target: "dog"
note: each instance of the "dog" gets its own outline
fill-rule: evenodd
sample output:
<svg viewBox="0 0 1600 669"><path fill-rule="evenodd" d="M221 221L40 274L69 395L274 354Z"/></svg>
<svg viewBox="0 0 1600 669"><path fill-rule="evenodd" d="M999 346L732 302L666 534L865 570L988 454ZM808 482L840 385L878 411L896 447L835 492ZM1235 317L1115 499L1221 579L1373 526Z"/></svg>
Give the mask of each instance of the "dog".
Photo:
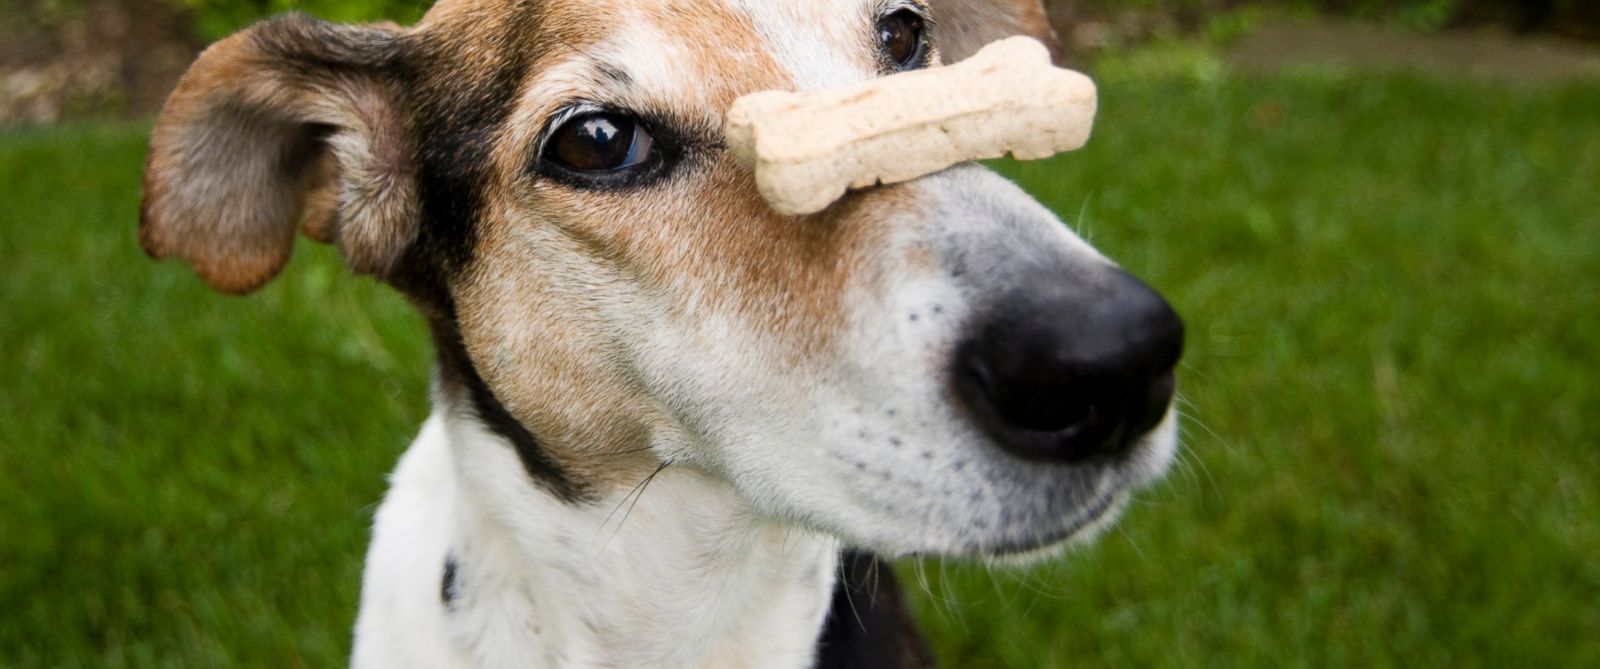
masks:
<svg viewBox="0 0 1600 669"><path fill-rule="evenodd" d="M1040 0L440 0L417 25L336 25L293 13L262 22L210 46L184 75L155 124L145 176L139 240L152 257L185 260L202 279L224 293L247 293L267 283L287 263L297 230L338 247L351 268L395 287L425 316L438 352L431 415L400 462L374 522L351 658L356 667L688 667L923 666L932 660L878 559L935 554L1022 562L1054 554L1111 524L1132 493L1164 473L1175 452L1174 370L1183 346L1183 323L1161 296L1107 260L1016 186L979 165L962 165L906 183L854 191L820 214L793 218L772 212L723 144L723 117L733 99L756 90L828 87L961 59L989 41L1015 34L1052 38Z"/></svg>

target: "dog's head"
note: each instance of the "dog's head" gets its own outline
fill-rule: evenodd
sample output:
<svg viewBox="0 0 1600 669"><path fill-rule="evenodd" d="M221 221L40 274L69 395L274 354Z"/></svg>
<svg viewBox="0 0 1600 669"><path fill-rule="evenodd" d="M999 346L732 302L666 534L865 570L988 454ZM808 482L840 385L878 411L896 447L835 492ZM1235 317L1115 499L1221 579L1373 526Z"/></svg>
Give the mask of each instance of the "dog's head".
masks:
<svg viewBox="0 0 1600 669"><path fill-rule="evenodd" d="M296 228L338 245L352 267L395 285L425 311L439 343L444 401L500 433L536 484L578 504L628 488L665 461L725 480L758 511L882 551L993 554L1028 552L1085 533L1115 513L1127 494L1165 469L1176 443L1170 401L1182 327L1163 299L1104 259L1017 187L977 165L965 165L903 184L854 192L818 215L786 218L771 211L723 144L723 117L735 98L758 90L826 87L959 59L990 40L1020 33L1051 37L1039 0L443 0L416 26L338 26L295 15L263 23L212 46L185 76L157 123L147 170L141 241L153 255L183 257L208 282L226 292L249 292L271 279L287 261Z"/></svg>

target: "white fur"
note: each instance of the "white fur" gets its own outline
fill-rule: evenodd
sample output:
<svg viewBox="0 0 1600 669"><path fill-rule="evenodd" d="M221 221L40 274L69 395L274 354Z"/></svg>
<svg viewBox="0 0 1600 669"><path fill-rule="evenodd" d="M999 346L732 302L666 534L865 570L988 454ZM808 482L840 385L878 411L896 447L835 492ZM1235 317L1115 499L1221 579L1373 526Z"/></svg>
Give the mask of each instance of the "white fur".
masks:
<svg viewBox="0 0 1600 669"><path fill-rule="evenodd" d="M859 47L871 33L876 17L872 15L873 4L862 0L807 0L803 2L773 2L769 0L723 0L728 5L748 16L772 58L784 67L797 91L841 85L875 76L877 68L871 53Z"/></svg>
<svg viewBox="0 0 1600 669"><path fill-rule="evenodd" d="M835 540L757 518L723 482L683 467L667 468L640 490L592 503L567 505L530 484L510 446L470 419L445 409L431 417L391 478L392 488L378 512L365 577L353 661L357 668L454 667L808 667L815 642L830 600L837 552ZM457 562L457 598L447 607L440 593L447 554Z"/></svg>

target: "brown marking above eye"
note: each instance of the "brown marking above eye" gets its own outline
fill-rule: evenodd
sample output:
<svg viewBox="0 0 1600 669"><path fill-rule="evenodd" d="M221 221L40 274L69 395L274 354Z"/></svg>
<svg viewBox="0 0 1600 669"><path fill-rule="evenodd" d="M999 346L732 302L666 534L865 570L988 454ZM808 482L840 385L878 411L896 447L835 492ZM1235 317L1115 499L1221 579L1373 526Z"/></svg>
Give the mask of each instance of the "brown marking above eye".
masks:
<svg viewBox="0 0 1600 669"><path fill-rule="evenodd" d="M880 19L877 25L877 34L880 48L885 57L898 69L910 69L918 65L924 53L925 19L918 13L909 9L900 9L889 14Z"/></svg>
<svg viewBox="0 0 1600 669"><path fill-rule="evenodd" d="M546 152L547 158L562 167L575 172L606 172L619 170L649 162L652 156L653 139L634 117L605 111L578 115L566 120L554 131Z"/></svg>

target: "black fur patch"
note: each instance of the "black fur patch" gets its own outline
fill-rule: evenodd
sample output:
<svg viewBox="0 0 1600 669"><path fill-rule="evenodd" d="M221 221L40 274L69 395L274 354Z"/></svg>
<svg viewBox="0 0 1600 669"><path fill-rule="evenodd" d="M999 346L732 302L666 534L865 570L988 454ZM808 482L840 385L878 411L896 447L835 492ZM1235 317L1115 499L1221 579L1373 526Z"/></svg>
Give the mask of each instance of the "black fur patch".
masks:
<svg viewBox="0 0 1600 669"><path fill-rule="evenodd" d="M829 614L819 641L817 669L909 669L937 666L930 646L917 627L908 610L891 565L866 553L849 551L842 557L840 578L835 588Z"/></svg>
<svg viewBox="0 0 1600 669"><path fill-rule="evenodd" d="M588 498L588 490L568 477L562 467L545 453L529 430L511 415L478 374L469 357L453 319L433 321L434 337L438 350L440 380L446 387L465 392L470 407L484 425L511 443L530 478L564 501L575 502Z"/></svg>
<svg viewBox="0 0 1600 669"><path fill-rule="evenodd" d="M489 153L511 111L518 88L535 54L535 47L513 36L535 34L529 26L501 25L493 43L460 52L455 44L426 42L411 34L402 45L389 73L406 96L400 103L409 111L418 153L418 188L422 218L417 238L386 280L411 299L429 324L438 354L440 382L445 392L459 398L488 428L510 442L531 479L565 501L583 500L587 492L542 450L533 434L510 414L479 375L461 338L457 309L449 286L473 260L478 225L482 217L484 189L491 179ZM533 21L535 12L522 12L513 21Z"/></svg>
<svg viewBox="0 0 1600 669"><path fill-rule="evenodd" d="M538 34L536 11L523 11L494 29L479 32L491 41L466 51L453 44L435 44L418 40L410 45L404 67L406 78L412 80L417 108L413 129L418 143L418 186L423 216L420 244L449 277L471 264L483 207L483 190L490 178L489 156L494 143L513 108L517 93L540 47L525 37Z"/></svg>
<svg viewBox="0 0 1600 669"><path fill-rule="evenodd" d="M589 491L566 475L562 467L545 453L532 433L511 415L479 375L462 340L453 299L441 276L443 270L421 259L409 257L401 265L401 271L390 277L390 283L409 297L428 323L436 347L439 381L443 392L472 411L486 427L508 441L513 447L530 479L564 501L573 502L586 498ZM421 255L422 251L413 248L407 256Z"/></svg>
<svg viewBox="0 0 1600 669"><path fill-rule="evenodd" d="M440 598L446 609L453 610L456 601L459 597L457 586L457 576L458 564L453 556L447 556L444 566L440 589Z"/></svg>

